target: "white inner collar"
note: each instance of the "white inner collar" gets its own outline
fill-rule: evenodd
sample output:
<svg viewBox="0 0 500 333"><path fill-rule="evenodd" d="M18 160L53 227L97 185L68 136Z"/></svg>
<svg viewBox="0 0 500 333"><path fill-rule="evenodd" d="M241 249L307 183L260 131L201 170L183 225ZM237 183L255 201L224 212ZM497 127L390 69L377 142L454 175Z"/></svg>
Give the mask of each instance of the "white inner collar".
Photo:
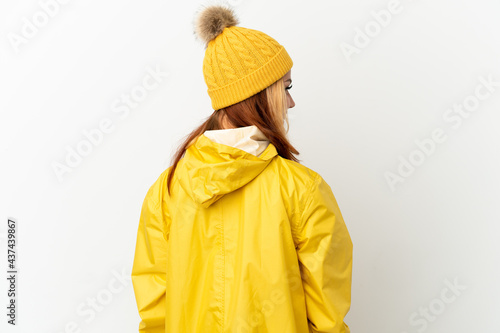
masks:
<svg viewBox="0 0 500 333"><path fill-rule="evenodd" d="M204 135L215 142L231 146L245 151L258 157L267 147L270 142L267 137L254 125L244 127L218 130L205 130Z"/></svg>

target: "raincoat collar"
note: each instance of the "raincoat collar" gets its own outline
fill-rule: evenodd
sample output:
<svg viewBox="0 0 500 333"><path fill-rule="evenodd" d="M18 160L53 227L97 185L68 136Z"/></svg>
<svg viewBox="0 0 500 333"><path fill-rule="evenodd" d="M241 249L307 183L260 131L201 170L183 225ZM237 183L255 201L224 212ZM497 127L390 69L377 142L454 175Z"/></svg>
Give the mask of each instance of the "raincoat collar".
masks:
<svg viewBox="0 0 500 333"><path fill-rule="evenodd" d="M224 195L232 192L246 185L262 172L276 155L278 155L276 148L272 143L269 143L263 152L258 157L252 154L239 148L213 141L202 133L186 150L180 170L176 174L181 186L195 202L199 203L202 207L207 208L219 199Z"/></svg>

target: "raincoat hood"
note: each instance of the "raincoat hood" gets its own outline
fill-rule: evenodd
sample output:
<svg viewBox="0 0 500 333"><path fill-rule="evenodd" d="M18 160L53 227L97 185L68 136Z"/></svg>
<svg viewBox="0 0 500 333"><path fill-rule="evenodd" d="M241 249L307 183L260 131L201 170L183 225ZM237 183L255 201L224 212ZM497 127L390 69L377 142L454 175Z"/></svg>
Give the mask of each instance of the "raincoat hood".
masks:
<svg viewBox="0 0 500 333"><path fill-rule="evenodd" d="M199 203L202 207L207 208L226 194L230 193L243 187L261 173L278 153L274 145L267 140L256 126L251 126L234 129L215 130L207 131L196 139L186 150L184 157L180 160L175 173L180 185L195 202Z"/></svg>

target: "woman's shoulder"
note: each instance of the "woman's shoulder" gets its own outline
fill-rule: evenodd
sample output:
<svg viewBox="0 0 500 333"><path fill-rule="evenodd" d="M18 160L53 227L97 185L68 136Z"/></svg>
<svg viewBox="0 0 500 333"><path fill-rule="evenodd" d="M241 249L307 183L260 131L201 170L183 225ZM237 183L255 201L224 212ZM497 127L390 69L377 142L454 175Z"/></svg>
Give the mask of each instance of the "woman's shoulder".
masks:
<svg viewBox="0 0 500 333"><path fill-rule="evenodd" d="M280 175L288 178L286 179L294 180L295 183L301 183L302 186L309 187L313 182L322 180L321 175L316 171L309 167L298 162L291 160L278 156L278 158L276 159L280 169Z"/></svg>

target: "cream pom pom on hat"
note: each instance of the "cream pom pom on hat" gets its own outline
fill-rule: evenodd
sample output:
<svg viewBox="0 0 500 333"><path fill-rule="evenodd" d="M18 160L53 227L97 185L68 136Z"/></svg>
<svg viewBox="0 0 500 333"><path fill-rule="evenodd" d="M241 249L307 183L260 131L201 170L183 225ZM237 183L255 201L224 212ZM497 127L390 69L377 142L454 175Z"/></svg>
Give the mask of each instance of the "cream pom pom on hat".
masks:
<svg viewBox="0 0 500 333"><path fill-rule="evenodd" d="M263 32L238 26L239 22L232 8L228 5L215 4L203 7L196 14L194 22L194 35L204 43L205 49L203 64L203 75L208 88L208 93L214 110L218 110L244 100L263 90L274 83L286 74L293 67L293 61L283 46L274 39Z"/></svg>

